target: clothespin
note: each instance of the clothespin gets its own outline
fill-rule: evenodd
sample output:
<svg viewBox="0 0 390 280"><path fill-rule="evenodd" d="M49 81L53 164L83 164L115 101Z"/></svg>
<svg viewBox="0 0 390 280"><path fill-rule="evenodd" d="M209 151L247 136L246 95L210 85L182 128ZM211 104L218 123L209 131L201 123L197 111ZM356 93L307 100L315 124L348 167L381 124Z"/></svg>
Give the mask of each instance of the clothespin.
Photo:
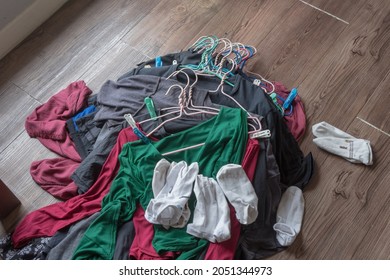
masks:
<svg viewBox="0 0 390 280"><path fill-rule="evenodd" d="M282 115L284 115L284 111L283 107L280 106L277 100L277 94L274 92L269 95L275 105L280 112L281 110Z"/></svg>
<svg viewBox="0 0 390 280"><path fill-rule="evenodd" d="M148 144L150 143L150 139L145 136L138 128L134 119L131 114L125 114L124 117L131 127L132 127L134 134L136 134L137 137L145 143Z"/></svg>
<svg viewBox="0 0 390 280"><path fill-rule="evenodd" d="M146 105L148 111L150 115L152 120L155 120L157 116L156 113L153 101L150 97L146 97L144 100L144 102Z"/></svg>
<svg viewBox="0 0 390 280"><path fill-rule="evenodd" d="M271 133L270 130L266 129L268 130L264 130L253 133L253 134L249 137L253 139L254 138L266 138L271 137Z"/></svg>
<svg viewBox="0 0 390 280"><path fill-rule="evenodd" d="M298 93L297 88L293 88L290 92L288 96L285 100L282 107L283 107L284 111L285 110L290 107L290 106L297 95Z"/></svg>
<svg viewBox="0 0 390 280"><path fill-rule="evenodd" d="M163 65L162 60L160 56L157 56L155 60L155 67L162 67Z"/></svg>
<svg viewBox="0 0 390 280"><path fill-rule="evenodd" d="M254 79L253 84L257 86L260 86L261 84L261 80L259 79Z"/></svg>

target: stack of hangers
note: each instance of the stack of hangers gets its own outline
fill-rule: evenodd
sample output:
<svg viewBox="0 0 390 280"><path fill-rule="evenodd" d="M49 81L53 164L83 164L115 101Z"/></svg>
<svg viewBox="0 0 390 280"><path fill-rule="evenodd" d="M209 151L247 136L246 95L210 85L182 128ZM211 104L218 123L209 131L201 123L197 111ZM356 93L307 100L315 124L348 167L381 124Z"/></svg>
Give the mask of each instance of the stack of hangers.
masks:
<svg viewBox="0 0 390 280"><path fill-rule="evenodd" d="M40 186L56 197L65 201L44 207L28 214L17 226L14 232L2 241L0 252L6 258L71 259L262 259L287 247L277 240L277 232L273 229L280 200L287 187L294 186L303 190L312 176L314 163L311 154L304 156L298 143L305 131L306 125L303 105L295 90L291 92L280 83L269 81L246 70L245 65L257 52L254 47L213 36L202 37L185 51L165 55L139 64L116 80L107 80L95 95L83 81L73 82L36 109L26 120L26 132L62 157L34 162L31 167L31 175ZM222 190L229 202L223 211L228 211L230 233L228 239L202 238L186 231L188 223L194 224L194 211L201 218L201 205L212 204L220 195L217 179L219 172L230 165L238 166L244 171L241 182L228 179L230 186ZM162 189L166 189L163 211L164 220L179 216L176 211L186 211L188 219L178 227L149 222L145 217L145 211ZM196 196L183 170L175 172L165 169L163 176L156 166L163 159L172 164L172 170L180 162L198 165L197 173L202 184L198 183ZM161 180L172 182L170 190L179 190L177 196L168 195L167 187L152 188L163 184ZM245 213L254 219L247 223L241 223L237 213ZM180 187L184 181L189 187L185 193ZM208 203L197 203L201 196ZM225 177L235 177L227 171ZM181 207L176 203L180 197Z"/></svg>

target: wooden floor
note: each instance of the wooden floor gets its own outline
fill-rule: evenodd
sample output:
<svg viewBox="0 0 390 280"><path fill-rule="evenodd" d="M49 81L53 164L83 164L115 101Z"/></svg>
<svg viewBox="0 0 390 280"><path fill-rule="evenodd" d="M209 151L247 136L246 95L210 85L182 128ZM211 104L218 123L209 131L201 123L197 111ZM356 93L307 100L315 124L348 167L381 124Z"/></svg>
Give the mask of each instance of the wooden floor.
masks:
<svg viewBox="0 0 390 280"><path fill-rule="evenodd" d="M0 236L11 230L26 213L56 201L32 181L28 170L32 161L55 156L34 139L30 139L24 128L25 117L36 107L73 81L84 79L95 92L106 79L113 79L147 58L184 49L202 35L215 35L255 46L259 52L247 66L248 70L258 72L268 79L280 81L289 88L299 86L299 93L304 102L308 121L307 133L300 146L305 153L312 152L316 162L316 174L304 193L306 204L303 228L298 238L290 248L275 255L271 259L390 259L390 114L387 108L390 102L390 0L281 0L193 0L189 1L169 0L100 1L74 0L64 5L59 11L0 62L0 177L22 201L23 206L5 219L0 227ZM318 149L312 142L311 125L325 121L357 137L370 140L374 154L374 165L369 167L355 164Z"/></svg>

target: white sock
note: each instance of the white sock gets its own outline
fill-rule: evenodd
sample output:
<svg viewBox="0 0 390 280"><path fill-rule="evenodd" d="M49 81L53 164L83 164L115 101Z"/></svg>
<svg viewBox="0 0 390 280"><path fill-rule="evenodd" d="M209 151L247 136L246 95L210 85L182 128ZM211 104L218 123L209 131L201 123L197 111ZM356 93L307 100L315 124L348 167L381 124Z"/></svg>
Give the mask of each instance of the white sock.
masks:
<svg viewBox="0 0 390 280"><path fill-rule="evenodd" d="M276 236L279 243L283 246L288 246L292 244L296 238L300 231L302 223L304 211L304 198L301 189L295 186L291 186L284 192L281 198L277 211L277 217L276 222L273 227L276 232Z"/></svg>
<svg viewBox="0 0 390 280"><path fill-rule="evenodd" d="M220 169L217 174L216 178L219 185L223 191L228 200L232 205L236 212L236 216L238 220L241 224L249 224L253 223L256 219L258 214L257 205L258 207L258 199L253 187L249 179L246 174L241 165L233 164L227 164Z"/></svg>
<svg viewBox="0 0 390 280"><path fill-rule="evenodd" d="M312 140L317 146L329 152L340 156L353 163L362 163L366 165L373 165L373 156L370 141L356 138L329 124L325 122L322 122L317 124L313 125L312 129L313 135L318 137Z"/></svg>
<svg viewBox="0 0 390 280"><path fill-rule="evenodd" d="M166 164L162 163L158 166L156 165L155 171L159 172L153 178L152 186L154 193L159 189L161 189L160 191L149 203L145 213L145 218L150 222L154 224L162 224L165 228L174 227L183 227L186 225L191 214L187 204L189 198L192 192L193 184L199 171L197 163L194 163L189 166L183 161L177 163L173 162L166 173L165 183L162 188L161 187L161 183L158 179L164 180L163 175L166 169Z"/></svg>
<svg viewBox="0 0 390 280"><path fill-rule="evenodd" d="M372 152L370 142L366 140L362 139L342 139L330 137L313 138L313 142L319 147L329 152L340 156L351 162L356 163L362 163L366 165L372 165Z"/></svg>
<svg viewBox="0 0 390 280"><path fill-rule="evenodd" d="M206 239L213 243L220 242L230 239L231 235L230 212L229 207L224 194L215 179L205 177L201 175L198 175L194 187L194 191L197 201L194 211L193 222L187 225L187 233L197 237Z"/></svg>

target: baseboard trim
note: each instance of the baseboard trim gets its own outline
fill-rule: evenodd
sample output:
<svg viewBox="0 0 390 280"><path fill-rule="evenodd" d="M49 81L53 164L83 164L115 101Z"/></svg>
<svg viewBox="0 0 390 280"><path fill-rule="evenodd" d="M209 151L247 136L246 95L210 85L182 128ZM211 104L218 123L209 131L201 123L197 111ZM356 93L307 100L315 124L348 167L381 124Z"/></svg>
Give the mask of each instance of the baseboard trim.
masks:
<svg viewBox="0 0 390 280"><path fill-rule="evenodd" d="M53 14L68 0L38 0L33 3L20 14L13 20L0 30L0 59L2 58L15 47Z"/></svg>

